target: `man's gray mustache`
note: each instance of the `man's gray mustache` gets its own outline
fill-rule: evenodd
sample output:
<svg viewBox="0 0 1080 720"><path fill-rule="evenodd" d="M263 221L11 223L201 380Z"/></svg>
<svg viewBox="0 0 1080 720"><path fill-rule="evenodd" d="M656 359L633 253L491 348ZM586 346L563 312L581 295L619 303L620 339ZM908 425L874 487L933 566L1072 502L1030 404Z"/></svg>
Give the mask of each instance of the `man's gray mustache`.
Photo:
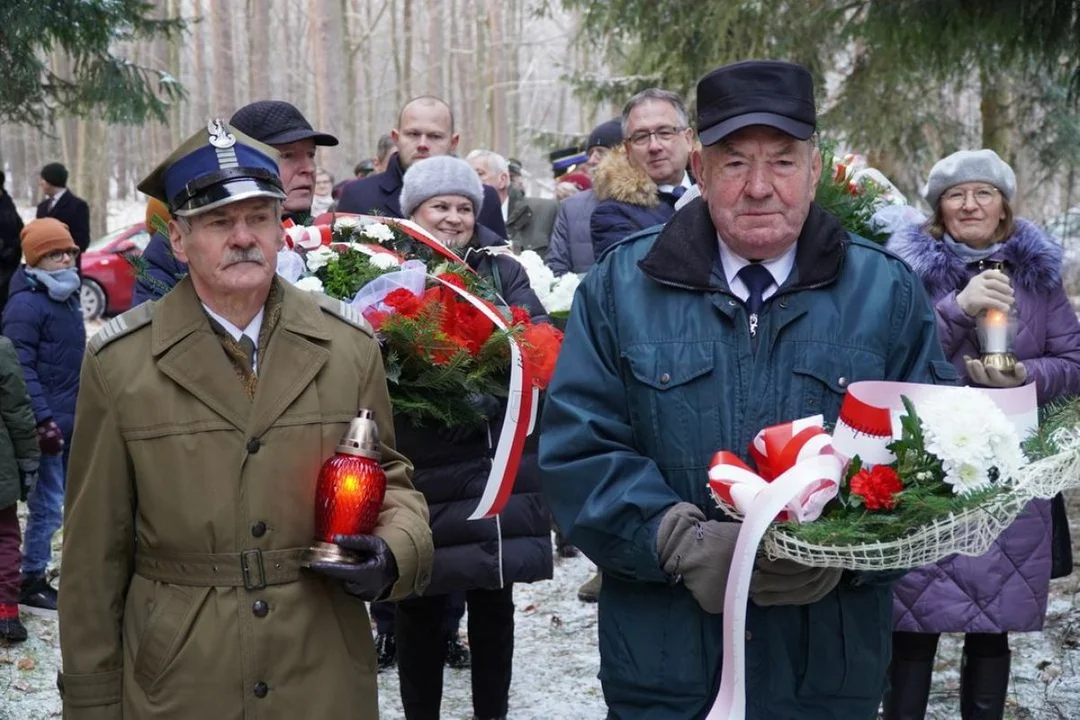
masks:
<svg viewBox="0 0 1080 720"><path fill-rule="evenodd" d="M266 264L265 256L261 250L257 247L252 247L245 250L237 251L230 251L226 256L224 260L224 267L228 267L237 264L245 262L251 262L259 264Z"/></svg>

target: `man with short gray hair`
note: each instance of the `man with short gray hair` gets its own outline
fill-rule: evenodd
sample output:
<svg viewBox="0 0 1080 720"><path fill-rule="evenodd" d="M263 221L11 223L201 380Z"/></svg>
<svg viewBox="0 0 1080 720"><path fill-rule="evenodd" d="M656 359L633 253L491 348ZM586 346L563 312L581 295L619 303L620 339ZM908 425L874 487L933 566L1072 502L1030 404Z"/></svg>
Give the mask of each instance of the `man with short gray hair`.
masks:
<svg viewBox="0 0 1080 720"><path fill-rule="evenodd" d="M676 93L651 87L628 100L622 113L623 152L613 153L603 161L595 171L593 184L598 202L591 219L592 241L597 258L611 245L640 230L665 223L675 213L675 204L682 195L693 186L693 180L687 171L693 143L693 132L690 128L684 103Z"/></svg>
<svg viewBox="0 0 1080 720"><path fill-rule="evenodd" d="M543 257L546 253L558 206L556 201L551 199L526 197L525 193L511 184L508 161L498 153L484 149L477 149L469 153L466 160L477 173L482 183L495 188L501 203L501 212L507 228L508 239L515 252L532 249Z"/></svg>
<svg viewBox="0 0 1080 720"><path fill-rule="evenodd" d="M717 692L723 651L725 593L740 527L718 509L706 488L710 458L721 449L738 454L748 463L748 442L763 428L817 414L835 423L846 387L853 381L878 380L949 384L958 377L938 343L935 314L917 276L902 261L875 244L846 232L840 221L813 202L823 160L813 141L816 122L812 77L806 68L787 62L755 61L722 66L697 84L698 131L704 148L692 156L702 195L677 211L667 224L623 241L602 257L578 287L557 369L548 390L539 445L545 500L566 537L604 571L599 617L600 674L610 720L689 720L703 718ZM772 561L762 556L755 563L746 612L746 720L842 720L875 717L886 683L892 633L891 576ZM649 124L630 123L631 137L673 128L654 118ZM657 150L654 136L640 146Z"/></svg>

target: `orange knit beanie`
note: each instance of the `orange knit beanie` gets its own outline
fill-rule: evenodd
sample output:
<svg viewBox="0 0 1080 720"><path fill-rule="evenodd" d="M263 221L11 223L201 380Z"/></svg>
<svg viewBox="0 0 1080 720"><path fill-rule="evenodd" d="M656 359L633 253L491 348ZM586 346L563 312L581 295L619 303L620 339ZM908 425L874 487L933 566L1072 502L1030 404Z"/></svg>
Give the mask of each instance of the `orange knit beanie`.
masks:
<svg viewBox="0 0 1080 720"><path fill-rule="evenodd" d="M20 235L21 245L28 267L35 267L41 259L51 252L58 250L78 250L77 246L73 240L67 225L54 218L40 218L32 221L25 226Z"/></svg>

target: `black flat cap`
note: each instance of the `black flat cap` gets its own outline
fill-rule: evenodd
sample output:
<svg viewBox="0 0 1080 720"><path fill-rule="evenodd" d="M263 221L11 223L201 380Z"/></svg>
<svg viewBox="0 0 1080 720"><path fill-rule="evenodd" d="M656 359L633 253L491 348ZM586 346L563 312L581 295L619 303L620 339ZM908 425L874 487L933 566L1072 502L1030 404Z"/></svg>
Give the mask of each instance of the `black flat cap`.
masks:
<svg viewBox="0 0 1080 720"><path fill-rule="evenodd" d="M590 150L594 147L601 147L614 148L622 143L623 138L621 118L615 118L608 121L601 123L592 130L588 138L585 148L586 152Z"/></svg>
<svg viewBox="0 0 1080 720"><path fill-rule="evenodd" d="M237 110L228 123L251 137L265 144L272 145L281 145L312 138L317 146L335 146L339 144L338 138L331 135L315 131L300 111L288 102L273 100L264 100L251 103Z"/></svg>
<svg viewBox="0 0 1080 720"><path fill-rule="evenodd" d="M743 61L718 68L701 79L697 85L698 133L702 145L712 145L734 132L751 125L764 125L773 127L801 140L808 139L816 130L816 112L813 90L813 80L808 70L800 65L781 61Z"/></svg>

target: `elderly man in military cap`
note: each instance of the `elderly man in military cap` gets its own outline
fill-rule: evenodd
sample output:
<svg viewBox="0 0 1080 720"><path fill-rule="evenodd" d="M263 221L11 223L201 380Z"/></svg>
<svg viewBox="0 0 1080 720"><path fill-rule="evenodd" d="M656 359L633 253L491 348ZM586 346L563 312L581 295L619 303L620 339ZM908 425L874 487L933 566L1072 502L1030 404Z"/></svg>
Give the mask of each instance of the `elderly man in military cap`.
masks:
<svg viewBox="0 0 1080 720"><path fill-rule="evenodd" d="M334 136L314 129L298 108L287 102L275 100L264 100L251 103L237 110L229 121L232 126L248 136L274 148L277 152L278 170L282 187L286 195L282 208L282 217L298 225L310 224L313 217L311 212L314 195L316 165L315 160L317 146L336 146L340 142ZM160 298L187 272L186 265L176 257L169 246L168 238L156 232L142 255L142 263L146 268L137 274L133 297L133 305Z"/></svg>
<svg viewBox="0 0 1080 720"><path fill-rule="evenodd" d="M604 571L599 617L600 674L611 719L676 720L702 717L718 689L724 622L724 595L739 527L720 512L706 490L710 457L720 449L746 456L748 443L763 427L817 414L834 423L847 385L860 379L947 383L957 377L937 342L935 316L917 277L900 259L848 231L813 202L823 162L814 141L816 121L812 77L804 67L785 62L753 61L725 66L705 76L697 86L698 131L703 147L691 155L702 196L677 211L664 227L643 231L612 247L583 280L573 305L559 364L548 392L539 445L546 499L565 535ZM751 587L745 640L747 720L874 719L884 689L892 630L890 577L757 559Z"/></svg>
<svg viewBox="0 0 1080 720"><path fill-rule="evenodd" d="M276 255L282 241L281 204L285 197L274 151L220 120L213 120L145 179L139 189L169 205L171 246L190 272L162 301L142 305L108 323L90 342L84 362L66 497L64 563L59 610L63 667L60 683L66 720L160 720L197 718L374 718L378 715L374 655L364 600L400 598L422 592L429 579L432 548L426 504L410 483L411 466L394 448L394 430L379 346L363 318L339 301L300 292L276 279ZM361 407L375 413L388 487L374 534L335 538L356 557L356 564L300 566L303 550L313 542L316 479L321 466Z"/></svg>

